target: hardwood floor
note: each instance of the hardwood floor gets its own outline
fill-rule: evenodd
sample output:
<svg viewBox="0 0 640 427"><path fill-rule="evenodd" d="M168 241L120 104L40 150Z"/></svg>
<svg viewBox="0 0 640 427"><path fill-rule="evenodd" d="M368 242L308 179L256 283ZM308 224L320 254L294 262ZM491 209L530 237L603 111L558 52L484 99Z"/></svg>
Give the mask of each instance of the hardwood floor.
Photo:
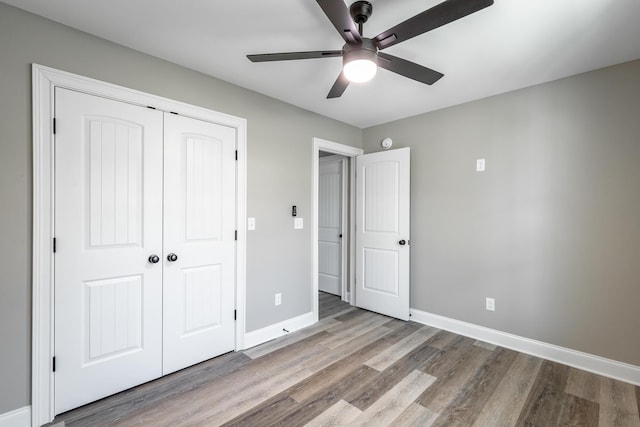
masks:
<svg viewBox="0 0 640 427"><path fill-rule="evenodd" d="M338 313L347 309L351 308L350 304L346 302L342 301L340 297L332 294L320 291L318 296L319 302L319 319L324 319L333 316Z"/></svg>
<svg viewBox="0 0 640 427"><path fill-rule="evenodd" d="M329 294L320 294L321 321L310 327L242 352L230 353L59 416L54 420L68 426L271 426L357 426L619 426L640 427L640 388L621 382L412 322L404 322L352 307Z"/></svg>

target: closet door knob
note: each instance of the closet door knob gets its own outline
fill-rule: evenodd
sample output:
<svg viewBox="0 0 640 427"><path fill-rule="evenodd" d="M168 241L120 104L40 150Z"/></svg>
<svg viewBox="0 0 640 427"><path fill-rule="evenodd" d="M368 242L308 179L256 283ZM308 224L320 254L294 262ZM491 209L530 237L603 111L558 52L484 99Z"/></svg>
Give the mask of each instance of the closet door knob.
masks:
<svg viewBox="0 0 640 427"><path fill-rule="evenodd" d="M406 241L405 240L401 240L397 243L402 246L406 245Z"/></svg>
<svg viewBox="0 0 640 427"><path fill-rule="evenodd" d="M148 259L149 263L155 264L159 262L160 259L158 255L153 254L151 255L150 255Z"/></svg>
<svg viewBox="0 0 640 427"><path fill-rule="evenodd" d="M178 256L174 253L170 253L167 257L168 261L173 262L175 262L178 258Z"/></svg>

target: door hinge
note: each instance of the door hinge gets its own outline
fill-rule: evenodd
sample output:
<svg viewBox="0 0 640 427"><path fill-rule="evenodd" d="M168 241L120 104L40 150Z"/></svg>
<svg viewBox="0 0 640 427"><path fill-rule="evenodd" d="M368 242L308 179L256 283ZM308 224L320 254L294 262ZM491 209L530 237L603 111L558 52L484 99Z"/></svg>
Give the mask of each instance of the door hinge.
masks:
<svg viewBox="0 0 640 427"><path fill-rule="evenodd" d="M237 310L234 310L234 320L237 320Z"/></svg>
<svg viewBox="0 0 640 427"><path fill-rule="evenodd" d="M57 242L55 236L53 239L53 253L56 253L57 246Z"/></svg>
<svg viewBox="0 0 640 427"><path fill-rule="evenodd" d="M56 358L57 357L53 356L52 361L52 371L55 372L56 370Z"/></svg>
<svg viewBox="0 0 640 427"><path fill-rule="evenodd" d="M238 150L235 150L235 159L237 162L238 158Z"/></svg>
<svg viewBox="0 0 640 427"><path fill-rule="evenodd" d="M238 232L239 231L235 230L235 239L237 242L238 238Z"/></svg>
<svg viewBox="0 0 640 427"><path fill-rule="evenodd" d="M55 136L56 132L56 128L57 130L56 123L56 118L53 118L53 133Z"/></svg>

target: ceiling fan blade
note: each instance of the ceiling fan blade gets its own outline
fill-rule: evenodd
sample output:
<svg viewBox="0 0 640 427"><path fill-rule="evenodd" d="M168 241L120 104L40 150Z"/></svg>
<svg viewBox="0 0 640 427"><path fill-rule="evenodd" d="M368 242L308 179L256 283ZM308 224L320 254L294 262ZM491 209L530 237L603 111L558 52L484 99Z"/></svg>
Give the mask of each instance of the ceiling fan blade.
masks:
<svg viewBox="0 0 640 427"><path fill-rule="evenodd" d="M443 74L434 70L400 58L380 52L378 52L378 66L403 76L426 84L431 85L443 77Z"/></svg>
<svg viewBox="0 0 640 427"><path fill-rule="evenodd" d="M281 61L288 60L311 59L315 58L338 57L342 56L342 50L331 50L329 51L317 51L297 52L279 53L261 54L247 55L247 58L253 62Z"/></svg>
<svg viewBox="0 0 640 427"><path fill-rule="evenodd" d="M381 33L373 39L379 49L383 49L434 29L476 12L493 4L494 0L447 0Z"/></svg>
<svg viewBox="0 0 640 427"><path fill-rule="evenodd" d="M341 72L328 94L326 99L336 98L340 97L345 91L349 84L349 80L345 77L343 72Z"/></svg>
<svg viewBox="0 0 640 427"><path fill-rule="evenodd" d="M338 31L343 39L348 43L353 44L361 41L361 36L355 23L352 18L348 9L343 0L316 0L319 5L322 9L327 17Z"/></svg>

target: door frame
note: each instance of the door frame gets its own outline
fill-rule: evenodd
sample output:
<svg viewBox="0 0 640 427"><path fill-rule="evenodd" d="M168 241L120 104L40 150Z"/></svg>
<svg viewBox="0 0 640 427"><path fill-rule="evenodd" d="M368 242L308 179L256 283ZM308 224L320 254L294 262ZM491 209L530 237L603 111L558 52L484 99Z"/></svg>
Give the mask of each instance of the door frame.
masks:
<svg viewBox="0 0 640 427"><path fill-rule="evenodd" d="M32 361L31 422L33 426L39 426L54 420L54 376L52 370L52 361L54 349L54 260L53 256L54 206L55 199L54 184L54 140L53 129L54 107L54 88L59 87L164 111L235 128L237 140L236 226L237 230L236 255L236 276L235 293L237 316L235 328L235 350L244 348L246 316L246 192L246 153L247 123L246 119L233 116L196 106L32 63L33 177L32 305Z"/></svg>
<svg viewBox="0 0 640 427"><path fill-rule="evenodd" d="M312 249L311 253L312 259L312 287L311 291L313 319L314 323L319 320L318 285L318 218L319 176L319 152L323 151L344 156L348 158L350 163L349 174L349 196L348 200L349 208L349 221L347 236L347 240L349 247L349 271L348 280L350 292L350 299L349 303L353 305L355 301L354 283L355 271L352 266L355 266L355 247L354 243L355 233L355 157L364 153L363 149L313 137L312 162L312 207L311 211L312 215Z"/></svg>
<svg viewBox="0 0 640 427"><path fill-rule="evenodd" d="M347 291L348 256L348 240L349 232L347 228L349 223L348 212L349 203L348 196L349 192L348 185L350 180L347 177L348 170L347 163L349 159L343 156L336 155L319 157L319 176L322 159L330 159L339 164L340 176L341 181L340 184L340 295L342 300L350 303L350 296L348 296ZM319 198L318 200L318 210L320 209ZM337 156L337 159L331 159L335 156Z"/></svg>

